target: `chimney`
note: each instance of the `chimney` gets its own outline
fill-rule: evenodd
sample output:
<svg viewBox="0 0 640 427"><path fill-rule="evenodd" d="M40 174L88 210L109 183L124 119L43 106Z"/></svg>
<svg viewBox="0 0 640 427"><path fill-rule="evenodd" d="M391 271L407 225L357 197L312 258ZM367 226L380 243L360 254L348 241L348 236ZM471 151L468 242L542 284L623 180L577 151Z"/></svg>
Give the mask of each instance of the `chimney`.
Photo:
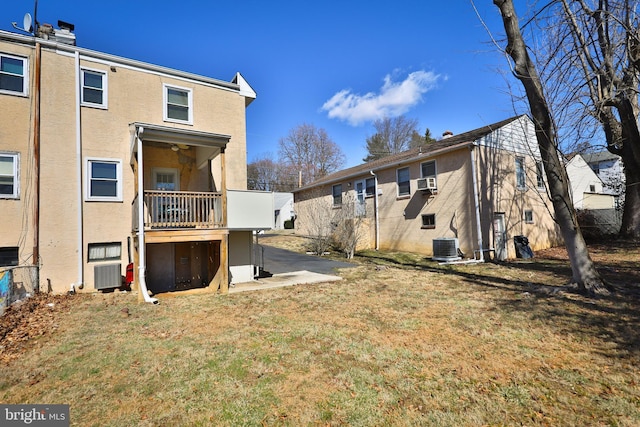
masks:
<svg viewBox="0 0 640 427"><path fill-rule="evenodd" d="M453 136L453 132L449 130L445 130L442 135L442 139L445 139L450 137Z"/></svg>

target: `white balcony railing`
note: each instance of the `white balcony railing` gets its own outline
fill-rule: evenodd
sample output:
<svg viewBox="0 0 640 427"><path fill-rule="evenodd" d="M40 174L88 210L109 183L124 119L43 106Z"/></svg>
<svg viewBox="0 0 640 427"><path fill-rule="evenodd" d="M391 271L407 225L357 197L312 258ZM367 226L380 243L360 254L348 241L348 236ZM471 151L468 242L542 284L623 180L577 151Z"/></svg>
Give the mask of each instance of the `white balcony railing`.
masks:
<svg viewBox="0 0 640 427"><path fill-rule="evenodd" d="M170 229L191 228L219 228L224 227L222 216L222 194L210 192L196 192L149 190L144 190L144 225L145 229L164 228ZM137 196L133 206L133 229L137 231Z"/></svg>

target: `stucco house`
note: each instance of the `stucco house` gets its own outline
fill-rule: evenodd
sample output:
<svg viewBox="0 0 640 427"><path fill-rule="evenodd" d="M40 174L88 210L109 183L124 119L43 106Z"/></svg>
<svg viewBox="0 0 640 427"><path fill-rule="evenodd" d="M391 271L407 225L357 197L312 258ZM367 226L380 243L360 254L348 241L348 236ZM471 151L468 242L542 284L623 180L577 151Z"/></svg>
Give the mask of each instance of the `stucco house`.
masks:
<svg viewBox="0 0 640 427"><path fill-rule="evenodd" d="M561 242L561 237L552 216L553 208L545 188L546 181L535 136L534 126L529 117L522 115L457 135L447 134L440 140L423 147L393 155L331 174L307 186L294 191L298 233L311 234L316 216L312 213L322 211L321 205L333 210L344 209L343 201L353 200L356 205L353 215L365 218L360 225L367 230L359 247L416 252L436 259L453 260L459 257L481 259L492 257L503 259L517 257L513 237L526 235L533 250L548 248Z"/></svg>
<svg viewBox="0 0 640 427"><path fill-rule="evenodd" d="M0 31L0 210L2 214L1 247L3 266L38 265L40 288L54 292L89 291L117 287L133 263L134 283L143 299L150 301L149 294L191 288L205 288L226 292L229 284L254 279L252 231L273 227L273 195L246 191L246 109L257 95L240 73L225 81L81 48L59 37L42 38Z"/></svg>

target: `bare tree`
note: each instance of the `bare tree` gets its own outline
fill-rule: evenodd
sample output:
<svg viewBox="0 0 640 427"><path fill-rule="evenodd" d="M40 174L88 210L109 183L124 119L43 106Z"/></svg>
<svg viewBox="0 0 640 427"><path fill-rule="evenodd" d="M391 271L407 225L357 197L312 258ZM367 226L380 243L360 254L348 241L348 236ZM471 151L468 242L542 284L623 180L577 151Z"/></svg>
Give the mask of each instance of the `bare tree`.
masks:
<svg viewBox="0 0 640 427"><path fill-rule="evenodd" d="M342 206L338 209L334 209L332 221L332 236L334 245L345 254L348 259L353 259L358 245L367 233L364 222L366 218L365 204L364 200L360 200L356 197L355 192L351 191L344 194L342 198Z"/></svg>
<svg viewBox="0 0 640 427"><path fill-rule="evenodd" d="M324 193L319 189L296 194L296 202L298 218L296 222L296 227L302 234L306 235L309 239L308 249L321 257L325 252L331 248L332 242L333 225L332 224L334 215L333 202L330 198L324 197Z"/></svg>
<svg viewBox="0 0 640 427"><path fill-rule="evenodd" d="M418 124L417 119L409 119L402 115L394 118L385 118L377 120L372 124L377 132L366 140L366 147L368 155L363 160L366 162L381 158L391 154L395 154L407 150L412 147L412 142L415 143L415 136L421 137L416 129Z"/></svg>
<svg viewBox="0 0 640 427"><path fill-rule="evenodd" d="M256 159L247 165L247 176L248 182L246 187L250 190L271 191L282 192L289 192L297 187L298 179L298 172L292 167L282 162L275 160L270 155L266 155L261 158Z"/></svg>
<svg viewBox="0 0 640 427"><path fill-rule="evenodd" d="M604 136L607 150L621 157L624 165L626 188L621 234L633 238L640 238L640 140L638 96L640 45L639 32L640 18L637 13L637 1L623 0L559 0L557 8L550 7L547 15L538 14L531 22L541 26L538 35L544 35L537 47L542 80L560 129L566 137L591 138L598 133Z"/></svg>
<svg viewBox="0 0 640 427"><path fill-rule="evenodd" d="M345 156L339 146L331 140L325 130L310 124L302 124L291 130L288 136L280 139L279 144L279 153L280 161L302 173L302 185L308 184L330 173L338 170L345 162Z"/></svg>
<svg viewBox="0 0 640 427"><path fill-rule="evenodd" d="M569 256L574 281L583 293L592 294L609 293L589 256L588 249L578 224L575 210L569 194L567 173L558 155L557 142L557 135L551 114L536 67L531 59L519 26L518 18L511 0L494 0L494 3L500 10L508 42L505 52L512 58L514 75L523 84L535 126L535 131L548 181L549 190L553 204L556 218L562 233Z"/></svg>

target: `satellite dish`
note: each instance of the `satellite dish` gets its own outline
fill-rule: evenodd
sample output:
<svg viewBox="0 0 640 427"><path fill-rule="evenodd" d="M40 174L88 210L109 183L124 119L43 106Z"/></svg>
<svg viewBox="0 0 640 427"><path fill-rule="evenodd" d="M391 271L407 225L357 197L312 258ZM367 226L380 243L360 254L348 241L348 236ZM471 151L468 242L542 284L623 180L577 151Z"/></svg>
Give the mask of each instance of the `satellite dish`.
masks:
<svg viewBox="0 0 640 427"><path fill-rule="evenodd" d="M27 32L32 32L32 15L31 17L30 13L26 13L23 19L23 29Z"/></svg>

